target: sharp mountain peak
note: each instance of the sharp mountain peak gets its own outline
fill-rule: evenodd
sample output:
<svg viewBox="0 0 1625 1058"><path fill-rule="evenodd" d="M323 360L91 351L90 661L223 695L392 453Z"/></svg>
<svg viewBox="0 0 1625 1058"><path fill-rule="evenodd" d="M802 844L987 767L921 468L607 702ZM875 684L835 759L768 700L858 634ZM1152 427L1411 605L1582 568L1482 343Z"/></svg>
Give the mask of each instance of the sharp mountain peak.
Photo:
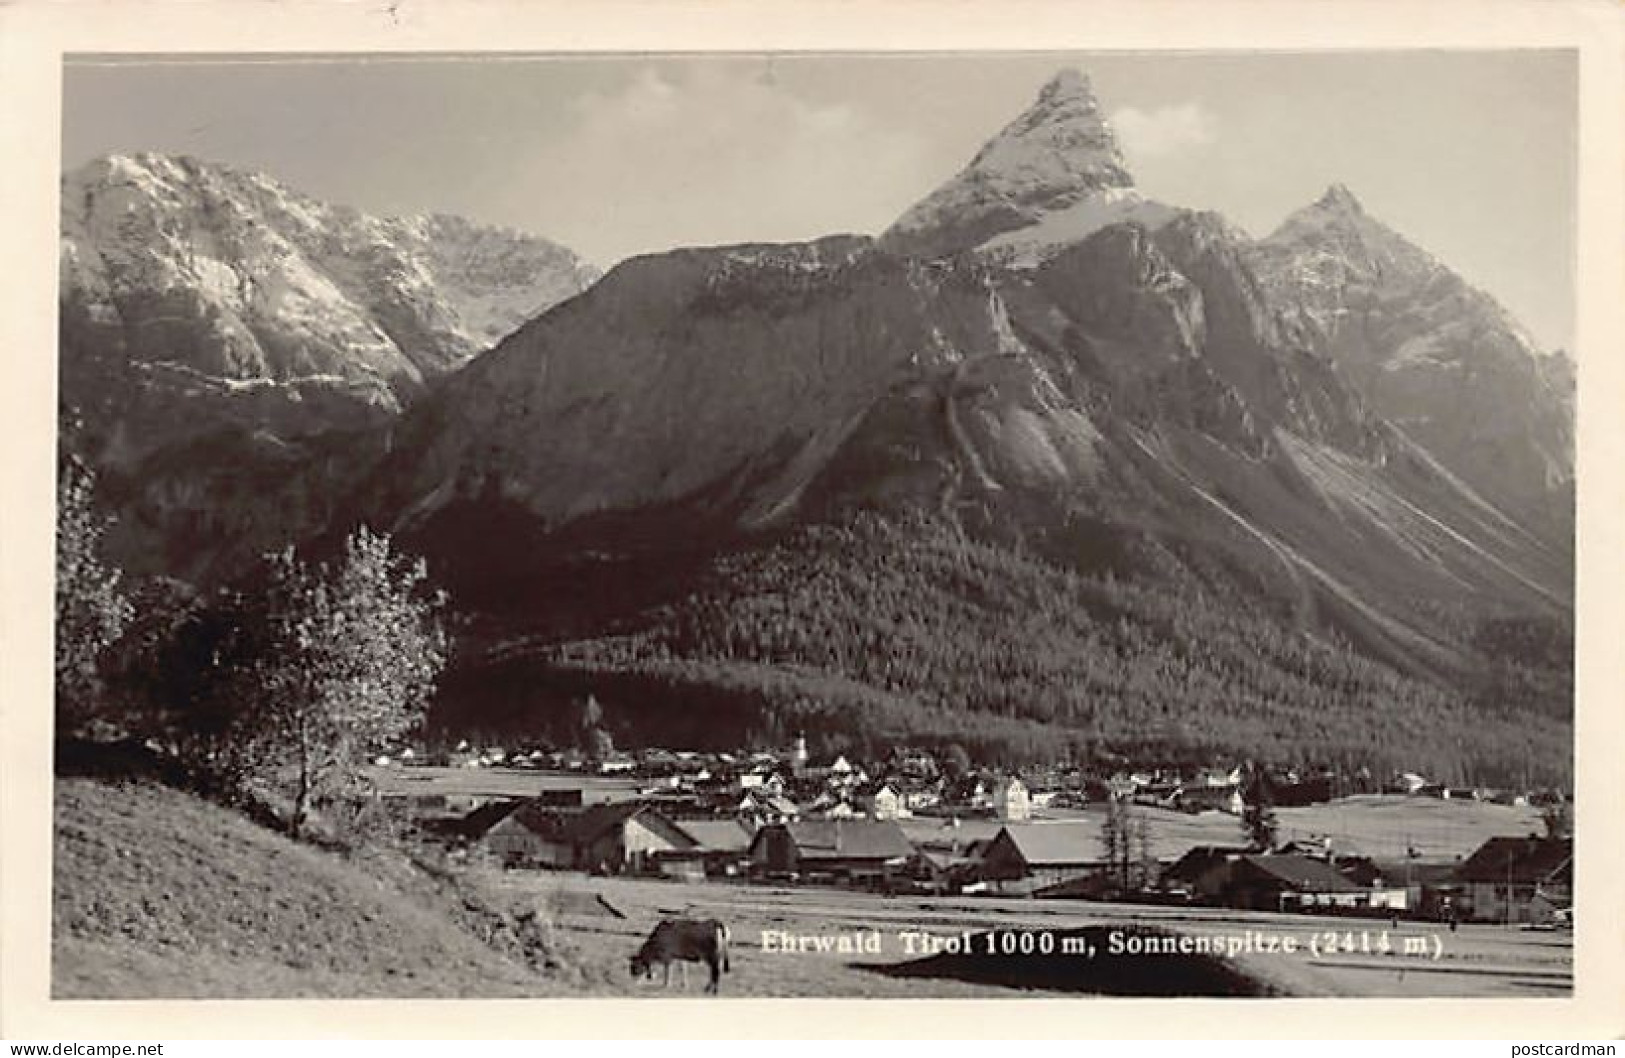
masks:
<svg viewBox="0 0 1625 1058"><path fill-rule="evenodd" d="M965 168L909 210L882 237L882 244L893 251L920 257L941 256L979 247L1028 251L1027 243L1052 244L1061 237L1071 241L1104 224L1133 219L1155 225L1172 213L1161 206L1145 215L1148 204L1136 190L1108 119L1086 75L1067 67L1045 84L1031 105L982 146Z"/></svg>
<svg viewBox="0 0 1625 1058"><path fill-rule="evenodd" d="M1359 200L1347 186L1340 182L1333 182L1315 203L1316 207L1325 210L1335 210L1355 215L1363 215L1365 211Z"/></svg>

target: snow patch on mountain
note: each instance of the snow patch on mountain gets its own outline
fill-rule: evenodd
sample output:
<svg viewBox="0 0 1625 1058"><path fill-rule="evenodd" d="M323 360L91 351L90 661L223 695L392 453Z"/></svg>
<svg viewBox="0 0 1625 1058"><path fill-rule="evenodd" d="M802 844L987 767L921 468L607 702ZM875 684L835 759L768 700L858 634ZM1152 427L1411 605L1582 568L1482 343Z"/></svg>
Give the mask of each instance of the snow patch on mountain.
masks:
<svg viewBox="0 0 1625 1058"><path fill-rule="evenodd" d="M60 263L63 305L91 328L106 328L92 339L97 346L119 345L131 361L179 360L206 376L224 379L371 378L410 388L461 363L553 305L584 290L598 273L563 247L540 238L444 216L380 218L305 196L262 174L160 153L101 158L65 175L62 182Z"/></svg>
<svg viewBox="0 0 1625 1058"><path fill-rule="evenodd" d="M911 256L935 257L980 247L1021 256L1043 246L1076 239L1110 223L1126 219L1143 207L1105 114L1085 77L1074 70L1064 70L1046 84L1032 106L982 147L966 168L903 214L881 238L882 247ZM1156 212L1146 208L1147 221Z"/></svg>
<svg viewBox="0 0 1625 1058"><path fill-rule="evenodd" d="M1037 267L1055 252L1113 224L1133 222L1154 231L1181 213L1179 209L1148 199L1132 188L1109 188L1059 209L1043 213L1031 225L991 237L977 248L982 254L997 258L1001 263L1018 268Z"/></svg>

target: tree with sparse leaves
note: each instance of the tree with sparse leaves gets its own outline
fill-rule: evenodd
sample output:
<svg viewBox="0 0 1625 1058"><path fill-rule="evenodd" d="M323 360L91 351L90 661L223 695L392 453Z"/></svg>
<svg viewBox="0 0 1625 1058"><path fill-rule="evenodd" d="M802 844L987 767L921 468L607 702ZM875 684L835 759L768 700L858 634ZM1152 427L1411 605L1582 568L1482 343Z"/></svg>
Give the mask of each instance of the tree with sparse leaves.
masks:
<svg viewBox="0 0 1625 1058"><path fill-rule="evenodd" d="M447 656L448 641L443 622L445 595L428 589L426 564L397 554L388 537L362 528L348 538L338 566L309 568L289 549L273 558L265 649L254 668L255 708L243 711L241 735L250 778L291 793L291 829L297 835L306 831L312 811L356 792L366 760L419 726Z"/></svg>
<svg viewBox="0 0 1625 1058"><path fill-rule="evenodd" d="M1124 798L1114 796L1108 800L1106 814L1102 821L1101 838L1112 884L1119 893L1127 893L1149 887L1155 881L1158 868L1153 849L1153 836L1149 819Z"/></svg>
<svg viewBox="0 0 1625 1058"><path fill-rule="evenodd" d="M99 669L102 658L123 633L133 617L133 608L124 592L121 573L101 560L100 543L107 524L94 508L94 475L74 459L62 465L57 488L57 522L55 624L55 688L58 735L80 730L96 717L103 692Z"/></svg>
<svg viewBox="0 0 1625 1058"><path fill-rule="evenodd" d="M1242 827L1252 848L1260 852L1268 852L1275 847L1278 826L1272 804L1266 797L1255 800L1248 799L1241 818Z"/></svg>
<svg viewBox="0 0 1625 1058"><path fill-rule="evenodd" d="M1124 800L1114 796L1108 800L1101 826L1101 842L1109 869L1109 875L1116 890L1120 892L1127 891L1130 883L1131 845L1132 839L1128 807Z"/></svg>
<svg viewBox="0 0 1625 1058"><path fill-rule="evenodd" d="M1143 813L1135 813L1130 828L1130 835L1135 872L1135 887L1142 890L1150 888L1159 881L1160 865L1156 857L1153 831L1150 819Z"/></svg>
<svg viewBox="0 0 1625 1058"><path fill-rule="evenodd" d="M605 724L603 707L594 695L590 693L580 707L577 725L577 745L593 763L599 763L614 754L614 741Z"/></svg>

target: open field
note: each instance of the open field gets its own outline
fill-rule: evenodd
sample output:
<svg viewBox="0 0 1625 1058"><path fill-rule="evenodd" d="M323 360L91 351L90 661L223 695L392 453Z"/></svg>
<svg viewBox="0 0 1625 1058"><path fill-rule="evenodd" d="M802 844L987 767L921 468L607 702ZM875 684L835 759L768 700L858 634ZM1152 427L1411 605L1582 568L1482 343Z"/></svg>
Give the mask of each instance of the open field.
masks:
<svg viewBox="0 0 1625 1058"><path fill-rule="evenodd" d="M1242 954L1232 965L1278 994L1318 996L1556 996L1572 989L1572 937L1568 934L1468 925L1455 932L1433 924L1243 912L1220 909L1172 908L1024 899L887 897L839 890L595 878L534 872L505 872L486 880L517 900L552 904L556 942L591 980L602 981L618 994L645 994L658 990L630 984L625 963L655 922L671 915L721 919L733 933L733 971L723 982L724 995L834 997L1011 996L1046 992L943 978L898 979L871 971L920 956L919 940L912 955L902 934L912 930L948 937L967 930L1063 931L1092 925L1125 930L1155 928L1189 936L1292 938L1300 952ZM875 931L879 952L775 952L764 949L764 930L830 936ZM1080 963L1078 984L1053 994L1110 991L1110 954L1100 952L1093 967ZM1307 952L1312 937L1323 944L1328 934L1357 948L1386 939L1394 953ZM571 913L583 893L599 897L626 916ZM1402 954L1407 939L1427 953ZM694 974L689 992L698 994L702 975Z"/></svg>
<svg viewBox="0 0 1625 1058"><path fill-rule="evenodd" d="M655 781L568 772L560 772L496 767L476 768L432 766L372 767L365 772L386 796L400 795L498 797L534 797L547 790L582 789L585 803L624 800L635 796L641 787L652 785Z"/></svg>
<svg viewBox="0 0 1625 1058"><path fill-rule="evenodd" d="M1451 859L1472 854L1487 838L1544 833L1539 808L1468 801L1386 795L1364 795L1318 805L1277 809L1281 840L1306 839L1329 834L1337 843L1346 842L1359 852L1379 858L1403 857L1409 844L1426 859Z"/></svg>

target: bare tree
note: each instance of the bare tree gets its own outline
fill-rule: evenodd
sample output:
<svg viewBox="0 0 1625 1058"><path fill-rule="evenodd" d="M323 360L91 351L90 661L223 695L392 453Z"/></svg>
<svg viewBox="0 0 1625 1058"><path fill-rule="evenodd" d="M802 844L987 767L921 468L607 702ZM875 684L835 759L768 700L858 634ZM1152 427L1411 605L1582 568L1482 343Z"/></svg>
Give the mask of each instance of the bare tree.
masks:
<svg viewBox="0 0 1625 1058"><path fill-rule="evenodd" d="M1278 827L1272 803L1267 799L1247 802L1241 818L1241 823L1250 845L1255 851L1267 852L1273 849L1275 845Z"/></svg>
<svg viewBox="0 0 1625 1058"><path fill-rule="evenodd" d="M1134 813L1130 829L1133 847L1135 874L1135 887L1141 889L1149 888L1156 882L1160 868L1155 855L1153 833L1150 819L1143 813Z"/></svg>
<svg viewBox="0 0 1625 1058"><path fill-rule="evenodd" d="M1130 818L1128 805L1123 799L1113 796L1107 801L1106 814L1101 823L1101 841L1112 882L1118 891L1127 891L1130 886L1130 869L1132 861Z"/></svg>

